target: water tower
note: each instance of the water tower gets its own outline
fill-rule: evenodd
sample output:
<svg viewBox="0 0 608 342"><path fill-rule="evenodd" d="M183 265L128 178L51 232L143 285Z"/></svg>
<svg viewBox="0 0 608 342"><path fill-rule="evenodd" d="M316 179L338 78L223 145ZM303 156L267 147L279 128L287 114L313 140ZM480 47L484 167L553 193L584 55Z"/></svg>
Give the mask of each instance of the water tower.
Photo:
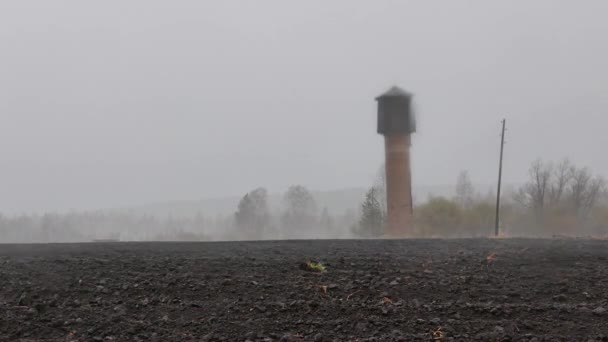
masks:
<svg viewBox="0 0 608 342"><path fill-rule="evenodd" d="M376 98L378 105L378 116L377 133L384 135L385 143L386 194L387 198L387 216L385 230L385 235L392 237L403 237L412 231L412 223L413 209L410 160L411 133L416 131L414 114L411 108L412 95L397 87L393 87L386 92Z"/></svg>

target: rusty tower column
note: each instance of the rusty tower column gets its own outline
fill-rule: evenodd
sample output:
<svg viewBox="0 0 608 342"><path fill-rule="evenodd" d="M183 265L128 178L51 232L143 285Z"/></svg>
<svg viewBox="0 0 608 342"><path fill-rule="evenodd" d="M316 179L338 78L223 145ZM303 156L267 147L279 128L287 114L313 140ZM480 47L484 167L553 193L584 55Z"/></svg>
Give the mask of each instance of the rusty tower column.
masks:
<svg viewBox="0 0 608 342"><path fill-rule="evenodd" d="M412 197L410 156L411 134L416 131L414 115L411 109L411 95L397 87L393 87L385 93L376 98L378 105L378 133L384 135L385 141L385 159L387 206L387 217L385 229L385 235L392 237L402 237L408 235L412 229L413 208Z"/></svg>

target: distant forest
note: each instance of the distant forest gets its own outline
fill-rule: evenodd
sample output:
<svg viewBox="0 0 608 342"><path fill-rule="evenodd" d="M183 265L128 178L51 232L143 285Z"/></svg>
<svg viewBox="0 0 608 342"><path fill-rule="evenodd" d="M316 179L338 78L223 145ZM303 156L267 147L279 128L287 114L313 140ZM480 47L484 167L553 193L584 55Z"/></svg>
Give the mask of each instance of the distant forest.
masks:
<svg viewBox="0 0 608 342"><path fill-rule="evenodd" d="M297 185L289 187L283 196L281 210L269 208L267 190L261 187L243 195L232 215L207 217L200 213L191 217L168 217L164 219L126 212L87 212L60 214L0 216L0 243L43 242L76 242L102 240L137 241L173 241L177 240L198 241L231 240L340 238L366 238L381 237L386 213L384 171L381 167L377 177L361 201L359 211L349 210L338 214L318 205L310 191L305 186ZM587 168L577 167L567 160L556 163L537 160L529 167L529 180L514 192L503 197L501 208L501 235L541 237L558 235L565 236L608 237L608 203L606 181ZM453 197L431 197L414 208L415 227L411 233L412 237L481 237L494 235L495 193L480 194L473 186L468 172L462 171L456 179L455 193Z"/></svg>

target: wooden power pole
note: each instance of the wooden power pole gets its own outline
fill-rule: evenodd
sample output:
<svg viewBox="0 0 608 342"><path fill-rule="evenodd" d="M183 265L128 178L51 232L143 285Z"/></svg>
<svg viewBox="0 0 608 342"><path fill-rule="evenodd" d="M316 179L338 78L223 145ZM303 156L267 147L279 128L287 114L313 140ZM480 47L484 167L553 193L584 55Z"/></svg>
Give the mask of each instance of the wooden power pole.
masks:
<svg viewBox="0 0 608 342"><path fill-rule="evenodd" d="M500 213L500 207L501 189L502 175L503 157L504 145L505 129L506 119L503 119L502 122L501 143L500 148L499 171L498 175L497 196L496 204L495 225L495 236L499 236Z"/></svg>

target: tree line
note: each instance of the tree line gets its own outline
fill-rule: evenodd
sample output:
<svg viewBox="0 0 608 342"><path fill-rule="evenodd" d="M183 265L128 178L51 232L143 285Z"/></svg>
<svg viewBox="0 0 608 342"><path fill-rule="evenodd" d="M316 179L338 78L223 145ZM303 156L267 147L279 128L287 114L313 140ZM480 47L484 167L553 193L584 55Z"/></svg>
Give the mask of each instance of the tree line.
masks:
<svg viewBox="0 0 608 342"><path fill-rule="evenodd" d="M360 207L337 214L319 206L311 192L303 185L290 186L283 196L281 208L270 208L268 201L268 191L262 187L251 190L242 196L232 215L207 216L201 212L192 217L171 217L161 218L127 212L106 212L102 211L59 214L0 216L0 243L21 242L75 242L100 240L145 241L189 240L195 241L231 240L342 238L373 238L383 236L386 214L386 184L383 166L362 199ZM608 236L608 205L605 179L586 168L577 167L567 160L555 163L536 160L529 168L528 179L523 185L505 194L502 199L501 232L507 236L546 236L559 235L582 236ZM456 179L453 197L431 196L425 201L415 205L412 237L480 237L493 235L496 197L493 192L480 193L473 185L468 172L462 170Z"/></svg>
<svg viewBox="0 0 608 342"><path fill-rule="evenodd" d="M283 198L283 209L276 214L272 214L268 204L268 196L266 188L258 188L244 195L240 201L234 216L234 224L232 228L231 235L235 237L243 237L249 239L294 239L339 238L352 237L351 232L343 227L350 227L356 219L356 213L348 211L337 217L331 215L328 208L319 209L314 197L308 189L301 185L295 185L288 188Z"/></svg>
<svg viewBox="0 0 608 342"><path fill-rule="evenodd" d="M542 237L558 235L573 236L599 236L604 237L608 235L608 215L607 182L602 176L594 174L589 168L576 166L567 159L558 163L548 162L539 159L533 162L528 171L528 180L514 191L508 192L502 197L500 230L504 236L531 236ZM494 229L496 195L491 191L485 194L478 193L472 184L468 171L462 171L457 178L455 186L455 194L452 198L430 196L426 202L416 205L414 209L414 226L411 235L415 237L483 237L493 235ZM369 189L361 206L361 217L358 225L353 227L353 232L359 237L378 237L382 235L386 213L384 180L380 177Z"/></svg>
<svg viewBox="0 0 608 342"><path fill-rule="evenodd" d="M284 194L281 208L270 208L268 201L268 191L264 188L257 188L245 194L240 200L233 214L208 217L202 211L193 217L172 217L160 218L150 215L142 215L127 211L107 211L75 212L63 214L52 213L40 215L0 216L0 243L55 242L74 242L104 240L131 241L173 241L178 240L199 241L232 240L343 238L354 237L348 228L357 220L356 210L350 210L337 214L332 214L328 208L320 208L311 192L303 185L293 185Z"/></svg>

